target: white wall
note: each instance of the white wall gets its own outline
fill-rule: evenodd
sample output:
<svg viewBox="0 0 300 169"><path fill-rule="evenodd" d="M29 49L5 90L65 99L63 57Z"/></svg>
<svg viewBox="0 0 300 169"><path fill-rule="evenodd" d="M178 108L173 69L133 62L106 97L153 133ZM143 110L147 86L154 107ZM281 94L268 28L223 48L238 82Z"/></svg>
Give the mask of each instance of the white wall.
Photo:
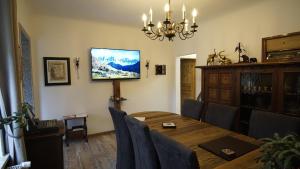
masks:
<svg viewBox="0 0 300 169"><path fill-rule="evenodd" d="M89 49L92 47L99 47L133 49L140 49L142 58L142 80L121 81L121 95L129 99L125 102L122 108L130 113L138 111L153 110L176 111L175 86L175 63L176 57L193 53L197 54L197 65L205 65L208 54L212 53L215 47L218 51L226 49L226 54L235 61L237 60L237 54L233 51L238 42L242 42L246 47L249 56L258 58L259 62L261 55L261 38L291 32L300 31L300 12L299 8L300 4L300 0L263 0L260 2L254 3L246 7L225 13L216 17L198 21L200 27L195 37L186 41L166 42L152 41L146 38L142 33L139 28L134 28L123 26L57 17L40 15L34 14L31 19L23 19L25 28L29 27L29 32L32 37L32 41L34 61L34 84L38 94L34 97L40 104L41 119L61 118L65 114L69 114L79 112L88 112L90 116L88 119L89 129L89 133L93 133L105 131L113 129L112 123L108 110L108 99L112 94L112 83L107 81L91 82L89 71ZM80 79L77 81L75 70L73 65L71 66L72 82L72 86L66 86L44 87L44 81L42 57L80 57ZM167 64L167 76L154 76L154 64ZM196 70L197 94L200 92L201 80L201 70ZM149 72L150 74L148 79L146 78L145 59L151 59Z"/></svg>
<svg viewBox="0 0 300 169"><path fill-rule="evenodd" d="M141 73L142 75L140 80L131 80L121 81L121 95L127 99L121 108L129 113L141 111L152 110L172 111L172 101L174 96L173 92L174 88L173 57L170 43L164 43L148 40L140 29L122 26L65 18L39 15L35 15L33 22L33 41L34 55L37 64L35 66L39 75L40 109L40 115L41 119L62 118L63 115L86 112L89 114L88 122L89 134L112 130L113 128L112 121L108 109L110 96L112 96L112 81L99 81L95 82L90 80L90 60L89 51L91 47L127 49L137 49L141 50ZM58 86L46 87L44 83L43 64L42 57L71 57L71 62L72 85L68 86ZM154 76L154 64L167 64L167 76ZM77 79L75 68L72 60L76 57L80 57L80 79ZM150 59L149 79L146 75L145 63L146 59Z"/></svg>
<svg viewBox="0 0 300 169"><path fill-rule="evenodd" d="M189 44L183 41L176 41L175 55L178 56L184 55L188 53L197 53L197 65L206 65L207 56L212 53L214 48L218 51L225 50L228 57L235 62L238 60L237 53L234 53L234 49L238 42L242 42L246 48L249 56L256 57L260 62L261 58L261 38L282 34L293 32L300 31L300 0L263 0L262 1L255 3L248 7L229 12L215 18L211 18L204 21L198 20L199 28L197 33L194 38L189 40ZM197 84L197 93L199 93L201 89L201 71L197 70L197 76L196 80Z"/></svg>

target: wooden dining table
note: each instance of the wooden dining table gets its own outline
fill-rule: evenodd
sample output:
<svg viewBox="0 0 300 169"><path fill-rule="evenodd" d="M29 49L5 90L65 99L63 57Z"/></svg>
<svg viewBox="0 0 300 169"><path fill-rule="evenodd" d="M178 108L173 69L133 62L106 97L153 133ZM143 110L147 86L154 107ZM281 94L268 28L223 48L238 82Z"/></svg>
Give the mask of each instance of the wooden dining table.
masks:
<svg viewBox="0 0 300 169"><path fill-rule="evenodd" d="M131 114L131 116L136 117L145 117L145 123L149 126L150 130L155 130L169 137L191 149L195 151L197 155L198 160L201 169L257 169L261 168L261 163L257 163L257 159L260 155L260 149L257 149L235 159L231 161L227 161L216 155L198 146L200 144L226 136L231 136L236 138L253 144L260 145L261 141L255 139L229 130L223 129L219 127L203 122L186 117L184 117L174 113L157 111L141 112ZM176 124L176 128L163 128L162 125L163 122L172 122Z"/></svg>

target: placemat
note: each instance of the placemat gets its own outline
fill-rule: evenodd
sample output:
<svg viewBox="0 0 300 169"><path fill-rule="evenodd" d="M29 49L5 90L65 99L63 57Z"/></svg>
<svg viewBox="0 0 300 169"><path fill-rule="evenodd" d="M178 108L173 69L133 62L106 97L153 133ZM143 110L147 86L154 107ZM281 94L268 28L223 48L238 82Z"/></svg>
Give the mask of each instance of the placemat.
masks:
<svg viewBox="0 0 300 169"><path fill-rule="evenodd" d="M243 155L260 147L258 146L244 141L230 136L226 136L204 143L203 143L198 146L222 158L228 161L230 161ZM222 149L230 149L234 151L236 153L233 155L227 155L222 152Z"/></svg>

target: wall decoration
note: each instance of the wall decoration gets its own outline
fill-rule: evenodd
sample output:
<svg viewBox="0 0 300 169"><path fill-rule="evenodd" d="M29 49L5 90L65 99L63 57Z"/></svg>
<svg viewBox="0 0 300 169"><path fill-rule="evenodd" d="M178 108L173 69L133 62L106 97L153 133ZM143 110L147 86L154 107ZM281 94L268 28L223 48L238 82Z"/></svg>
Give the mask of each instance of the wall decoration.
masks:
<svg viewBox="0 0 300 169"><path fill-rule="evenodd" d="M147 74L146 76L148 79L148 73L150 65L150 60L146 60L146 62L145 66L147 70Z"/></svg>
<svg viewBox="0 0 300 169"><path fill-rule="evenodd" d="M79 57L75 57L74 60L75 67L77 75L77 79L81 78L79 76L79 68L80 58Z"/></svg>
<svg viewBox="0 0 300 169"><path fill-rule="evenodd" d="M71 85L70 68L70 60L69 58L55 57L45 57L43 58L44 66L44 70L45 86L58 85Z"/></svg>
<svg viewBox="0 0 300 169"><path fill-rule="evenodd" d="M166 65L155 65L156 73L156 75L166 75Z"/></svg>

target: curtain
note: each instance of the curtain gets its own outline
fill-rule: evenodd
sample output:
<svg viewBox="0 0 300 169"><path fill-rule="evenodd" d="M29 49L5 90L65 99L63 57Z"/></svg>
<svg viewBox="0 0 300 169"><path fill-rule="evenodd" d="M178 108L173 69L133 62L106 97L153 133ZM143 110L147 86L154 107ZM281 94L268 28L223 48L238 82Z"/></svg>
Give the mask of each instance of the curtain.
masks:
<svg viewBox="0 0 300 169"><path fill-rule="evenodd" d="M3 117L12 115L12 113L18 111L18 105L20 105L20 101L18 84L17 73L17 62L16 58L17 50L16 40L17 34L16 27L17 25L15 17L16 17L16 0L0 0L0 49L0 85L2 101L1 106L1 113ZM26 156L24 142L23 138L17 138L7 137L7 142L9 149L9 153L13 161L14 162L18 163L22 162L26 160ZM7 126L6 131L8 135L18 136L22 134L22 130L19 128L15 128L16 124L12 124L15 126Z"/></svg>

